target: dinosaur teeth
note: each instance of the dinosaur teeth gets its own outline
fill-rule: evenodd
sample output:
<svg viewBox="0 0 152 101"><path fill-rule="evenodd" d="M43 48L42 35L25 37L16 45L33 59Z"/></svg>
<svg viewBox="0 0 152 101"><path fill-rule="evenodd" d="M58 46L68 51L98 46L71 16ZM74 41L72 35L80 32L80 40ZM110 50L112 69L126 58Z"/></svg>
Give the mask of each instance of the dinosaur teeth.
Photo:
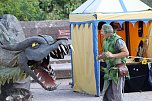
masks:
<svg viewBox="0 0 152 101"><path fill-rule="evenodd" d="M14 98L11 96L7 96L6 99L6 101L13 101Z"/></svg>
<svg viewBox="0 0 152 101"><path fill-rule="evenodd" d="M70 47L74 53L74 49L72 45L70 45Z"/></svg>
<svg viewBox="0 0 152 101"><path fill-rule="evenodd" d="M54 71L52 70L54 69L50 68L50 72Z"/></svg>
<svg viewBox="0 0 152 101"><path fill-rule="evenodd" d="M54 55L55 55L53 51L50 52Z"/></svg>
<svg viewBox="0 0 152 101"><path fill-rule="evenodd" d="M58 54L56 53L57 58L58 56Z"/></svg>
<svg viewBox="0 0 152 101"><path fill-rule="evenodd" d="M61 47L63 50L66 55L67 53L64 46L62 44Z"/></svg>
<svg viewBox="0 0 152 101"><path fill-rule="evenodd" d="M43 69L47 72L50 72L46 69Z"/></svg>
<svg viewBox="0 0 152 101"><path fill-rule="evenodd" d="M64 55L60 54L61 58L63 58L63 56Z"/></svg>
<svg viewBox="0 0 152 101"><path fill-rule="evenodd" d="M57 54L57 50L55 50L55 54Z"/></svg>
<svg viewBox="0 0 152 101"><path fill-rule="evenodd" d="M44 84L45 84L45 81L41 82Z"/></svg>
<svg viewBox="0 0 152 101"><path fill-rule="evenodd" d="M38 80L41 81L42 79L42 77L39 77Z"/></svg>
<svg viewBox="0 0 152 101"><path fill-rule="evenodd" d="M53 80L56 80L56 76L53 75L51 76Z"/></svg>
<svg viewBox="0 0 152 101"><path fill-rule="evenodd" d="M37 73L36 75L38 78L39 74L39 73Z"/></svg>
<svg viewBox="0 0 152 101"><path fill-rule="evenodd" d="M58 46L59 51L61 52L60 46Z"/></svg>

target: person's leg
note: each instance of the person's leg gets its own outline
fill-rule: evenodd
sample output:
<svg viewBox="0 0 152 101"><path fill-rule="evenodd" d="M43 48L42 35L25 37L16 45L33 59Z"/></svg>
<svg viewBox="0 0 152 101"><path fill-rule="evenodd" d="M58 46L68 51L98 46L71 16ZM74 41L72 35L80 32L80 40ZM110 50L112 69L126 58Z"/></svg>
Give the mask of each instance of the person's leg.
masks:
<svg viewBox="0 0 152 101"><path fill-rule="evenodd" d="M114 93L113 91L112 84L113 83L110 79L110 84L107 90L105 96L106 94L107 100L108 101L115 101L114 98L115 100L114 96L113 92Z"/></svg>
<svg viewBox="0 0 152 101"><path fill-rule="evenodd" d="M109 100L112 101L123 101L122 91L124 86L124 77L119 77L118 82L118 84L116 84L113 80L112 83L112 88L114 99L115 100Z"/></svg>
<svg viewBox="0 0 152 101"><path fill-rule="evenodd" d="M107 93L106 91L104 97L103 95L103 100L101 101L109 101L107 97L107 96L106 92Z"/></svg>
<svg viewBox="0 0 152 101"><path fill-rule="evenodd" d="M110 82L108 80L104 80L103 90L102 91L103 101L109 101L107 97L107 91L109 88Z"/></svg>
<svg viewBox="0 0 152 101"><path fill-rule="evenodd" d="M122 91L124 86L124 81L125 81L124 77L119 77L118 82L118 83L117 85L114 81L110 81L110 83L108 89L106 91L104 96L103 97L103 101L123 101Z"/></svg>

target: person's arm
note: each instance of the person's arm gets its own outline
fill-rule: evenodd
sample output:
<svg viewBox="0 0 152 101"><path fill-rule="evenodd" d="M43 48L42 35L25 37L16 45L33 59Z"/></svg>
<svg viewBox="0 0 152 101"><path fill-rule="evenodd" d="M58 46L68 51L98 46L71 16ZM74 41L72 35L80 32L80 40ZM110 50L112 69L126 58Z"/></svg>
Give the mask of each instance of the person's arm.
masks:
<svg viewBox="0 0 152 101"><path fill-rule="evenodd" d="M101 60L101 59L105 58L105 53L103 52L99 54L96 58L97 60Z"/></svg>
<svg viewBox="0 0 152 101"><path fill-rule="evenodd" d="M129 55L128 49L126 48L122 48L119 53L113 54L112 53L108 51L109 52L105 52L105 56L108 58L120 58L125 57Z"/></svg>
<svg viewBox="0 0 152 101"><path fill-rule="evenodd" d="M116 42L116 47L115 47L118 51L119 49L119 52L115 54L112 54L112 53L108 51L109 52L105 52L105 56L108 58L120 58L125 57L129 55L129 52L126 46L126 43L122 40L124 39L118 39Z"/></svg>

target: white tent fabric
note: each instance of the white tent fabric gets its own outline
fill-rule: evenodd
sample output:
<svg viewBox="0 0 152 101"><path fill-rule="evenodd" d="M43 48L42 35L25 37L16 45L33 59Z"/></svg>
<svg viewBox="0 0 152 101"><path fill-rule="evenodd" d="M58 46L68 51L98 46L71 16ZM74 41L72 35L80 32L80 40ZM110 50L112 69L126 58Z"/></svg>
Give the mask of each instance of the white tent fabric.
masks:
<svg viewBox="0 0 152 101"><path fill-rule="evenodd" d="M139 0L87 0L86 2L82 4L82 5L72 12L72 14L83 14L87 13L85 14L92 13L118 13L133 12L135 12L147 10L152 8L148 6L141 1Z"/></svg>

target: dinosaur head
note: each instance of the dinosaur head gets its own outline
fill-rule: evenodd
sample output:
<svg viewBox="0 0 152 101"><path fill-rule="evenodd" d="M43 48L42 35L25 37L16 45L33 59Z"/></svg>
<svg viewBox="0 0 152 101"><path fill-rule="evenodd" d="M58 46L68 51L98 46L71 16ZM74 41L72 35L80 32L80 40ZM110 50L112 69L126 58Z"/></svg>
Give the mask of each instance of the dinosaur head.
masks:
<svg viewBox="0 0 152 101"><path fill-rule="evenodd" d="M51 67L50 61L50 57L57 59L63 59L65 55L66 55L69 53L71 42L70 40L65 38L59 39L54 40L51 36L45 35L41 35L39 36L35 36L28 38L23 41L16 44L10 45L2 45L1 47L8 50L13 51L19 51L19 59L18 63L22 70L23 70L29 75L45 89L50 91L56 89L57 85L55 82L55 76L52 68Z"/></svg>

